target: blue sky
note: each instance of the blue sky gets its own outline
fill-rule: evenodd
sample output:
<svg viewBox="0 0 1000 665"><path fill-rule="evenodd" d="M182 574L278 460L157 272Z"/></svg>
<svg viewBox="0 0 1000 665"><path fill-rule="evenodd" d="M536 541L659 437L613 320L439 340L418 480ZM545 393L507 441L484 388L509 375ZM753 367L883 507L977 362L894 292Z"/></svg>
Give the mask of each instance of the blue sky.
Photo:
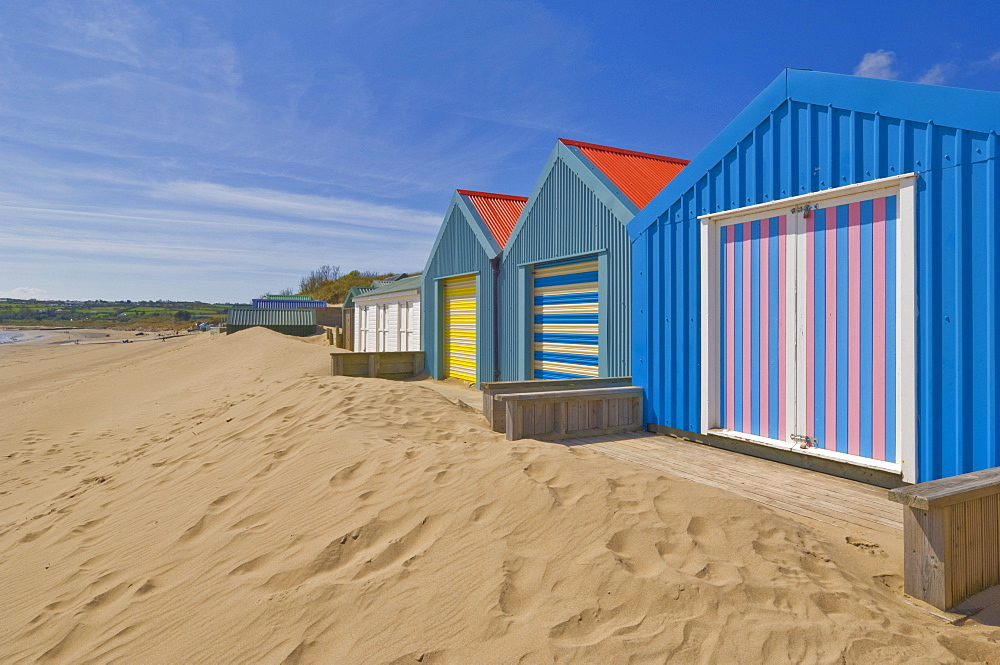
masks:
<svg viewBox="0 0 1000 665"><path fill-rule="evenodd" d="M993 2L791 3L389 1L121 0L12 0L0 4L0 297L237 300L296 285L303 274L326 262L347 269L419 271L455 187L528 195L557 137L563 137L692 159L785 66L1000 91L1000 8Z"/></svg>

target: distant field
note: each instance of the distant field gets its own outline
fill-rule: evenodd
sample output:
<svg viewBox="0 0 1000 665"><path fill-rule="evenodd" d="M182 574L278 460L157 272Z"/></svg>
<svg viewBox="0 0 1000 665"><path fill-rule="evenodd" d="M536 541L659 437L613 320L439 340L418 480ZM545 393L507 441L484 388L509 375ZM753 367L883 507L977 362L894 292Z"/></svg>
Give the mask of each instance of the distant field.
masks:
<svg viewBox="0 0 1000 665"><path fill-rule="evenodd" d="M194 323L215 322L224 319L226 309L231 305L195 302L136 302L11 300L0 300L0 325L90 327L118 327L185 328Z"/></svg>

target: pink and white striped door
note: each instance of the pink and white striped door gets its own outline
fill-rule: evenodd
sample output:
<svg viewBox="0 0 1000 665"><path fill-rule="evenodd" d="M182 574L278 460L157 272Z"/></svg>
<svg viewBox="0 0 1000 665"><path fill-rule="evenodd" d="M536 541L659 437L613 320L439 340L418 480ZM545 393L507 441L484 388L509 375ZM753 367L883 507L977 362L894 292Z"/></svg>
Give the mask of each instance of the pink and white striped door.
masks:
<svg viewBox="0 0 1000 665"><path fill-rule="evenodd" d="M720 284L720 420L724 429L784 442L813 438L817 447L875 460L896 462L896 256L897 196L891 195L729 225L721 227Z"/></svg>
<svg viewBox="0 0 1000 665"><path fill-rule="evenodd" d="M795 292L794 219L781 215L721 227L721 357L721 421L724 429L782 441L788 440L795 428L795 375L794 370Z"/></svg>

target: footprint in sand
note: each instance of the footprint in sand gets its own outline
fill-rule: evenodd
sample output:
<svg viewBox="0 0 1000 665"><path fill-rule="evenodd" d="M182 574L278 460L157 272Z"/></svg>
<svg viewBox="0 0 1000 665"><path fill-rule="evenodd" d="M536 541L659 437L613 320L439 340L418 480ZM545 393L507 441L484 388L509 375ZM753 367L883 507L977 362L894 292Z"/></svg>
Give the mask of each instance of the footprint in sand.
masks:
<svg viewBox="0 0 1000 665"><path fill-rule="evenodd" d="M207 530L211 528L223 518L224 508L235 500L236 496L241 492L235 491L220 496L211 502L202 516L195 524L190 527L178 538L178 542L187 542L199 536Z"/></svg>
<svg viewBox="0 0 1000 665"><path fill-rule="evenodd" d="M576 504L586 493L581 484L571 474L566 471L565 467L554 460L536 460L524 467L523 472L526 476L535 482L546 487L553 498L556 505L570 507Z"/></svg>
<svg viewBox="0 0 1000 665"><path fill-rule="evenodd" d="M362 480L361 475L368 475L366 474L358 473L367 468L368 464L365 459L357 462L341 469L330 478L329 482L329 486L337 489L343 489L357 485Z"/></svg>
<svg viewBox="0 0 1000 665"><path fill-rule="evenodd" d="M255 571L267 563L276 556L273 554L263 554L246 561L236 567L227 574L231 576L241 575L251 573Z"/></svg>
<svg viewBox="0 0 1000 665"><path fill-rule="evenodd" d="M608 505L615 512L637 514L644 510L648 500L648 494L645 487L637 483L633 477L626 477L616 480L608 478L606 483L609 490Z"/></svg>
<svg viewBox="0 0 1000 665"><path fill-rule="evenodd" d="M544 595L538 592L547 568L546 562L542 560L517 556L505 561L503 566L504 578L499 591L498 606L503 613L509 616L519 616L525 614L542 602Z"/></svg>
<svg viewBox="0 0 1000 665"><path fill-rule="evenodd" d="M614 534L606 545L609 551L613 553L628 572L638 577L653 577L663 572L666 568L666 564L657 547L659 541L663 534L655 530L625 529Z"/></svg>
<svg viewBox="0 0 1000 665"><path fill-rule="evenodd" d="M614 634L626 631L642 623L645 617L640 613L636 616L628 616L628 609L623 605L618 607L606 608L590 608L579 613L554 626L549 633L550 638L576 646L582 646L595 644Z"/></svg>
<svg viewBox="0 0 1000 665"><path fill-rule="evenodd" d="M859 549L875 556L886 557L889 555L881 548L880 545L863 539L852 537L846 537L845 541L849 544Z"/></svg>
<svg viewBox="0 0 1000 665"><path fill-rule="evenodd" d="M32 542L44 534L51 529L51 525L49 526L33 532L29 532L20 539L19 542L24 543Z"/></svg>
<svg viewBox="0 0 1000 665"><path fill-rule="evenodd" d="M398 567L406 568L438 539L442 530L439 516L427 516L407 530L412 521L406 520L381 521L377 518L331 542L307 566L273 575L264 586L272 590L285 590L293 588L319 575L339 574L342 570L347 574L354 572L349 581L362 581Z"/></svg>
<svg viewBox="0 0 1000 665"><path fill-rule="evenodd" d="M83 534L105 521L105 517L89 520L77 526L70 532L70 536L75 536Z"/></svg>

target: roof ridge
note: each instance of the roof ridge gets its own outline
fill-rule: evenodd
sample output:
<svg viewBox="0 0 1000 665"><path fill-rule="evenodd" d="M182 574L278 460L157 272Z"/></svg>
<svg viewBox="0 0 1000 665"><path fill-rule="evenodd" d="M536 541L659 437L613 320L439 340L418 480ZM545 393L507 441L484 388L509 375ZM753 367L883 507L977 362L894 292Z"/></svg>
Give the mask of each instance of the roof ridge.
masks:
<svg viewBox="0 0 1000 665"><path fill-rule="evenodd" d="M456 192L462 195L479 196L484 196L488 197L522 201L526 202L529 199L526 197L479 191L470 190L456 189Z"/></svg>
<svg viewBox="0 0 1000 665"><path fill-rule="evenodd" d="M649 158L662 161L686 165L691 161L685 159L637 151L599 144L577 141L563 138L559 138L558 141L571 146L598 149L626 155Z"/></svg>
<svg viewBox="0 0 1000 665"><path fill-rule="evenodd" d="M466 197L472 213L477 216L499 248L503 249L517 220L527 203L528 198L524 197L467 190L456 190L458 195Z"/></svg>

